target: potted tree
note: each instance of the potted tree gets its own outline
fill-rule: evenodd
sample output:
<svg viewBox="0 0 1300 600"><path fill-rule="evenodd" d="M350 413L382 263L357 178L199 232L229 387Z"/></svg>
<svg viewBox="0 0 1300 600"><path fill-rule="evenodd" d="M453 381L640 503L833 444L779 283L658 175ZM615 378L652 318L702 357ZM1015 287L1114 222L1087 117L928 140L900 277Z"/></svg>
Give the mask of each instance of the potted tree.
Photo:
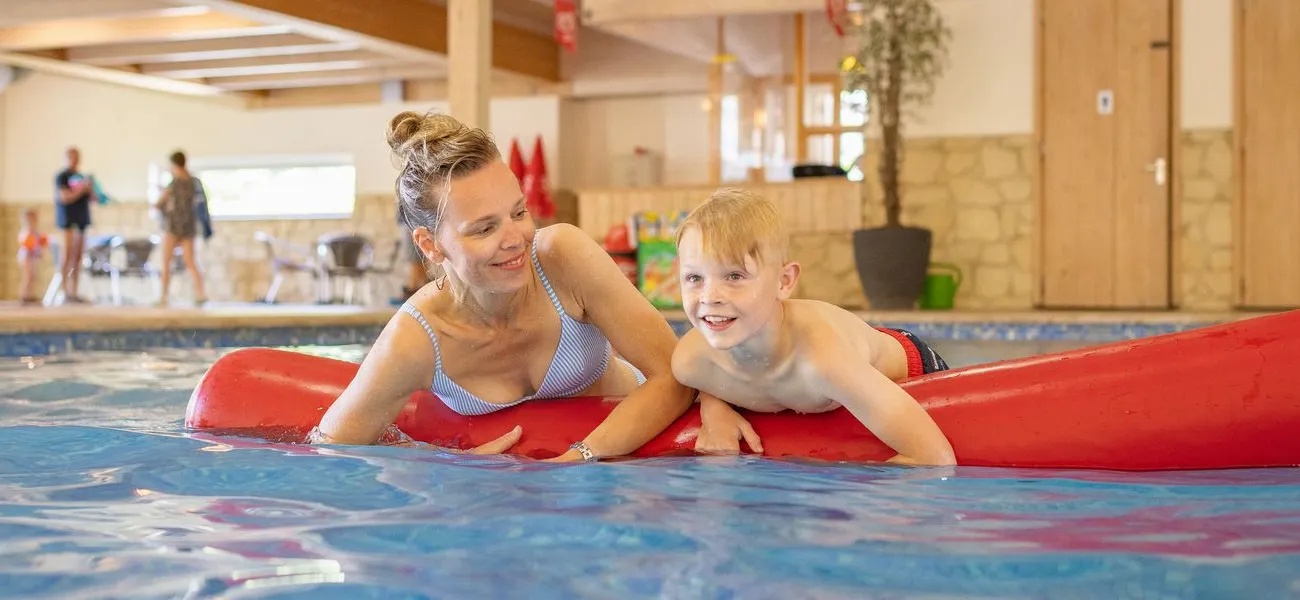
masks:
<svg viewBox="0 0 1300 600"><path fill-rule="evenodd" d="M845 90L865 90L869 111L864 133L874 130L879 133L879 153L878 170L885 215L884 226L856 230L853 235L855 259L863 291L874 309L912 309L923 290L932 247L932 232L927 228L903 225L900 220L902 192L899 176L903 159L903 117L910 104L927 104L947 62L947 46L951 33L931 0L861 0L849 16L849 30L858 50L845 58L841 67Z"/></svg>

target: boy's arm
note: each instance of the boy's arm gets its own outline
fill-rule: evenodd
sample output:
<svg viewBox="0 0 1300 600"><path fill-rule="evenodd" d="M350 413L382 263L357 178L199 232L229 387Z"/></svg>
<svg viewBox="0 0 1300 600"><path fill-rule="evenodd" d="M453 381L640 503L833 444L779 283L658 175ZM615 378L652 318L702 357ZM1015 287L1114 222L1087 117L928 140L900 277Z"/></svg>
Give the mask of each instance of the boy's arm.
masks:
<svg viewBox="0 0 1300 600"><path fill-rule="evenodd" d="M759 454L763 452L761 440L750 423L725 401L704 392L699 392L701 427L694 448L696 452L712 454L739 454L740 448L739 442L742 437L753 452Z"/></svg>
<svg viewBox="0 0 1300 600"><path fill-rule="evenodd" d="M701 390L698 394L701 428L696 440L695 451L712 454L739 454L739 440L743 437L753 452L763 453L761 440L750 424L726 401ZM696 331L689 331L676 346L672 358L673 376L682 384L695 389L706 387L706 374L711 363L702 351Z"/></svg>
<svg viewBox="0 0 1300 600"><path fill-rule="evenodd" d="M875 435L898 454L887 462L893 463L936 466L957 464L951 445L937 425L919 403L897 384L875 368L866 368L828 353L821 356L817 362L827 396L845 407Z"/></svg>

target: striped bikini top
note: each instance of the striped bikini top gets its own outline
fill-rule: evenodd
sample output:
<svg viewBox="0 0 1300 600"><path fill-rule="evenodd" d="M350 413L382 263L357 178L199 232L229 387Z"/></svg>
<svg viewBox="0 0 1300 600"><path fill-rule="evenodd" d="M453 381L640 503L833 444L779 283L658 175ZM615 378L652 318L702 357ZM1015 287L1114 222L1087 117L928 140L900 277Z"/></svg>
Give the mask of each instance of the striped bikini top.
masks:
<svg viewBox="0 0 1300 600"><path fill-rule="evenodd" d="M429 335L435 351L435 373L430 390L455 412L469 416L486 414L531 400L567 397L575 395L595 383L606 372L612 352L611 344L597 327L575 320L566 313L541 267L534 243L531 254L532 263L561 321L561 331L558 345L549 368L538 390L533 394L507 404L500 404L483 401L461 387L443 372L441 354L435 332L420 311L408 302L402 305L401 310L413 317Z"/></svg>

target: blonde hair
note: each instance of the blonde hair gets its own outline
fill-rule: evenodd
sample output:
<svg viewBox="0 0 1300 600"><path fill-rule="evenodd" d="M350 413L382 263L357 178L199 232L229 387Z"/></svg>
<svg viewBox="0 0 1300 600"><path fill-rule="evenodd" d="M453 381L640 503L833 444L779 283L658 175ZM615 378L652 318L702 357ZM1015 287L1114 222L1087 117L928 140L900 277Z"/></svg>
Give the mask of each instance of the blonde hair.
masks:
<svg viewBox="0 0 1300 600"><path fill-rule="evenodd" d="M490 134L481 129L468 127L450 115L430 113L420 115L408 110L397 115L390 121L386 137L394 156L400 164L400 172L396 180L395 191L401 220L411 232L422 225L434 233L444 218L451 180L467 175L500 159L500 152Z"/></svg>
<svg viewBox="0 0 1300 600"><path fill-rule="evenodd" d="M680 245L682 236L689 227L698 227L702 238L702 249L706 256L732 264L743 265L745 257L753 257L758 264L770 262L781 265L787 260L789 248L789 235L782 217L773 202L757 194L734 188L723 188L716 191L701 205L691 212L678 228L675 244Z"/></svg>

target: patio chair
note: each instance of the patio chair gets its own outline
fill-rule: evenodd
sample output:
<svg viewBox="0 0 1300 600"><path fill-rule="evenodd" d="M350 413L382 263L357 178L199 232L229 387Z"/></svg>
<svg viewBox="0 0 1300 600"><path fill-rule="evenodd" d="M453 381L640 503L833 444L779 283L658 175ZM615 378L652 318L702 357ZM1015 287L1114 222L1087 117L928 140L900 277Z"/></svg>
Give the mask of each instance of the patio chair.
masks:
<svg viewBox="0 0 1300 600"><path fill-rule="evenodd" d="M122 305L121 277L136 277L150 282L154 297L160 296L161 292L160 270L151 260L154 250L161 244L161 238L155 234L147 237L137 238L128 238L118 237L114 240L113 249L120 250L123 255L123 266L118 267L110 261L105 267L109 272L113 302L117 306Z"/></svg>
<svg viewBox="0 0 1300 600"><path fill-rule="evenodd" d="M272 273L272 281L262 301L267 304L274 304L281 286L286 276L306 273L312 276L313 283L317 288L317 303L322 302L324 298L324 291L322 283L322 276L319 262L310 256L311 252L308 247L282 240L262 231L257 231L253 237L263 244L271 261Z"/></svg>
<svg viewBox="0 0 1300 600"><path fill-rule="evenodd" d="M337 278L345 281L344 304L355 304L355 284L360 281L363 287L364 302L368 304L371 299L370 279L369 275L374 272L373 244L368 237L355 234L329 234L318 239L317 250L325 283L324 288L329 290L328 303L334 303L334 282Z"/></svg>

